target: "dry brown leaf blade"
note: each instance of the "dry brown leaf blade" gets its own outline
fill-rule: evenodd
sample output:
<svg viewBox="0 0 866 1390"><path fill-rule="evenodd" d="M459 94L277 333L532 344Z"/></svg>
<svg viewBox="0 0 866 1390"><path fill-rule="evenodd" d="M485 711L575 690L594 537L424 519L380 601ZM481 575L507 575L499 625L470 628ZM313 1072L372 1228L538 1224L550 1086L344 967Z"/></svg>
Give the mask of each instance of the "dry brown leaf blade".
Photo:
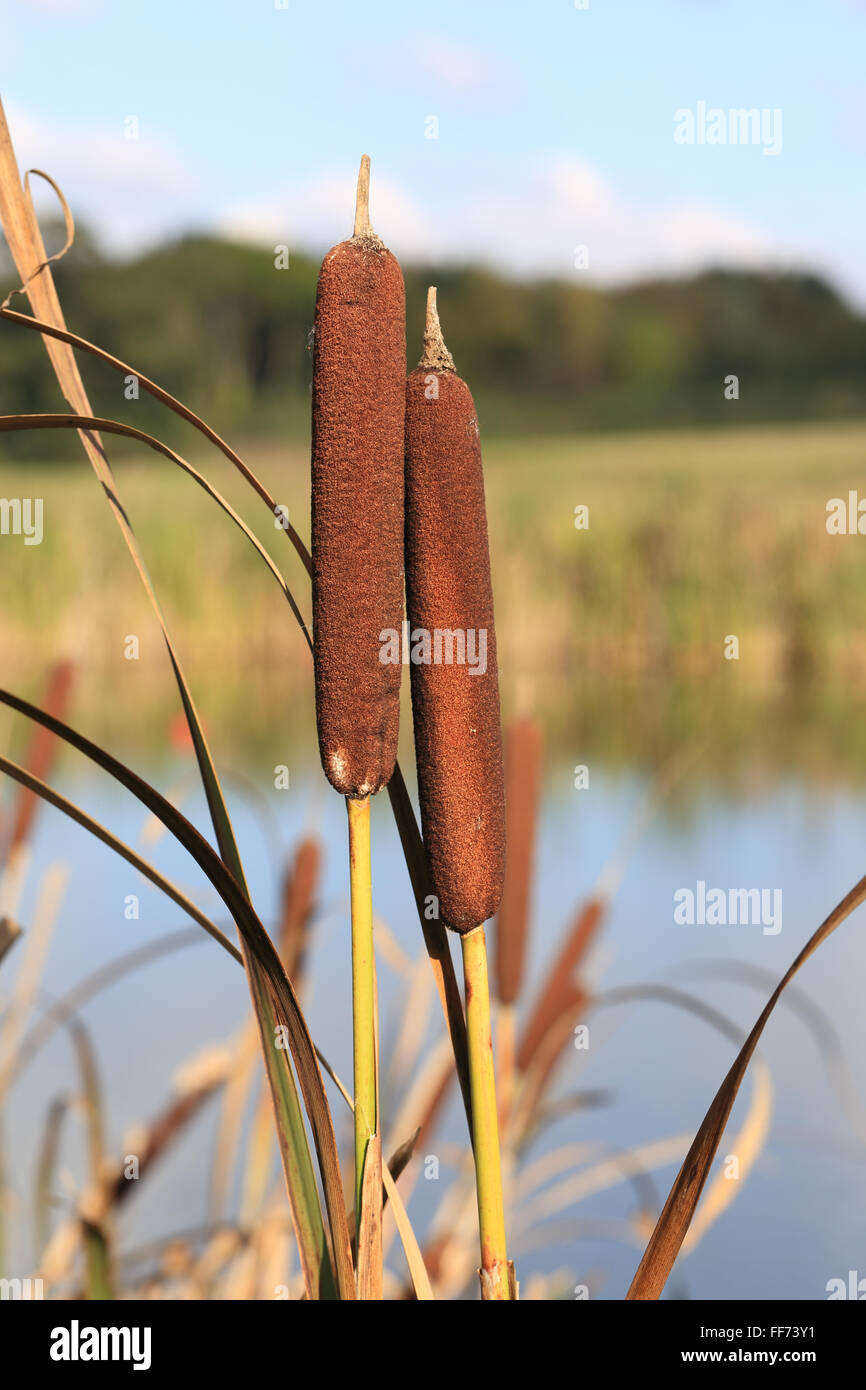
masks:
<svg viewBox="0 0 866 1390"><path fill-rule="evenodd" d="M699 1129L673 1185L627 1294L627 1300L651 1300L659 1298L687 1232L741 1083L767 1021L784 990L805 962L827 938L866 898L866 876L863 877L829 915L807 942L777 986L742 1047L716 1095Z"/></svg>
<svg viewBox="0 0 866 1390"><path fill-rule="evenodd" d="M382 1301L382 1185L383 1181L381 1137L374 1133L367 1142L361 1191L361 1215L359 1231L357 1257L358 1279L358 1298L365 1301Z"/></svg>

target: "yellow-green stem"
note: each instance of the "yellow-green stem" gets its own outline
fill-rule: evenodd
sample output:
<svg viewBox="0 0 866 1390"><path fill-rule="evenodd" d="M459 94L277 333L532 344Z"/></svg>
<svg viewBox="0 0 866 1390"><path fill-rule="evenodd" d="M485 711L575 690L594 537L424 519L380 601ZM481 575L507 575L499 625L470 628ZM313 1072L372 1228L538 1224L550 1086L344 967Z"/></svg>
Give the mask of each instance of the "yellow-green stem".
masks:
<svg viewBox="0 0 866 1390"><path fill-rule="evenodd" d="M465 984L473 1137L481 1249L481 1274L482 1294L485 1299L508 1301L511 1295L507 1255L491 1024L486 944L483 924L461 937Z"/></svg>
<svg viewBox="0 0 866 1390"><path fill-rule="evenodd" d="M356 1232L361 1230L361 1197L365 1155L369 1139L377 1130L377 1091L375 1013L375 964L373 946L370 835L370 799L359 800L347 799L349 834L352 935L354 1087L355 1194Z"/></svg>

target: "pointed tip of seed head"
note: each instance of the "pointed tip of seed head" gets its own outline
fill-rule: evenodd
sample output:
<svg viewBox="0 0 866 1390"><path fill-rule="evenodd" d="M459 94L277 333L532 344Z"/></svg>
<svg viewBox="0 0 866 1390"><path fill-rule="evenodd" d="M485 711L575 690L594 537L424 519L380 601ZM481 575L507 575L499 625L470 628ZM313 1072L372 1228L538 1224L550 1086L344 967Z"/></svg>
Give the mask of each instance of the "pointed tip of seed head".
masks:
<svg viewBox="0 0 866 1390"><path fill-rule="evenodd" d="M369 217L370 159L369 155L362 155L357 182L354 228L352 240L377 249L381 248L383 244L373 229Z"/></svg>
<svg viewBox="0 0 866 1390"><path fill-rule="evenodd" d="M455 370L454 361L444 341L437 309L437 287L429 286L427 295L426 318L424 337L424 350L419 367L441 370Z"/></svg>
<svg viewBox="0 0 866 1390"><path fill-rule="evenodd" d="M372 229L369 218L370 157L365 154L361 159L357 183L354 229L354 237L370 236Z"/></svg>

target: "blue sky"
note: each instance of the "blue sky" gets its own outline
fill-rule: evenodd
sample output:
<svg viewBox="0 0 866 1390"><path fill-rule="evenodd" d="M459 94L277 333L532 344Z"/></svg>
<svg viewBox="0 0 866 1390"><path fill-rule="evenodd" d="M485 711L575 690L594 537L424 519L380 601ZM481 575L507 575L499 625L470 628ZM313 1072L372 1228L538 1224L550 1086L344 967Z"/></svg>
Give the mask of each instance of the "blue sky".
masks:
<svg viewBox="0 0 866 1390"><path fill-rule="evenodd" d="M21 164L43 166L59 180L76 213L121 252L189 228L212 228L273 244L321 250L351 231L353 185L360 153L373 157L373 225L400 256L434 263L475 258L524 274L549 273L614 282L653 272L680 273L705 264L810 266L866 306L864 201L866 0L787 0L593 0L582 10L571 0L441 1L428 7L373 0L360 4L282 0L27 0L26 5L2 0L0 87ZM767 156L759 144L677 144L674 112L709 107L781 111L781 151ZM578 246L587 247L588 268L574 266ZM130 115L138 118L138 139L125 137ZM425 138L431 116L438 120L438 139Z"/></svg>

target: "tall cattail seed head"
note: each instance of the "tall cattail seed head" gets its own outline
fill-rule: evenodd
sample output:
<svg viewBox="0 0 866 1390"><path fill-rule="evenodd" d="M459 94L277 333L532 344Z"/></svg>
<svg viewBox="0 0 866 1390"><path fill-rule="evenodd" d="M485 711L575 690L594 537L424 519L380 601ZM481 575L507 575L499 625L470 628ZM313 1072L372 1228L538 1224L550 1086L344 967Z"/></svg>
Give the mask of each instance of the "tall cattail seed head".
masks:
<svg viewBox="0 0 866 1390"><path fill-rule="evenodd" d="M430 291L424 358L408 378L406 401L406 578L413 716L423 835L434 890L445 925L463 934L495 914L502 892L505 852L504 795L496 646L482 467L477 416L470 390L457 375L439 329L434 290Z"/></svg>
<svg viewBox="0 0 866 1390"><path fill-rule="evenodd" d="M381 661L382 632L400 632L403 612L402 536L405 391L405 294L400 264L371 229L367 209L369 159L363 157L354 235L328 252L321 268L316 298L313 373L312 498L313 619L317 724L322 765L331 784L346 797L362 798L379 790L390 778L396 758L401 664Z"/></svg>
<svg viewBox="0 0 866 1390"><path fill-rule="evenodd" d="M506 818L508 857L503 894L496 921L496 976L498 997L503 1004L512 1004L519 994L524 972L533 872L533 859L541 777L541 731L535 719L525 716L512 720L506 729L505 751Z"/></svg>

